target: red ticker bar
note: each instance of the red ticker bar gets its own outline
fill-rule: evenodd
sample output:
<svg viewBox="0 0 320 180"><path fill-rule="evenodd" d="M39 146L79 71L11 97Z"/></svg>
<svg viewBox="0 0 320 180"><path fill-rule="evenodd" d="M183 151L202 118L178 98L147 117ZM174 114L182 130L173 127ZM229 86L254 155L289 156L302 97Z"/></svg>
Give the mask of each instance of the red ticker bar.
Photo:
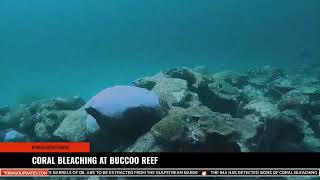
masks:
<svg viewBox="0 0 320 180"><path fill-rule="evenodd" d="M16 176L48 176L48 174L49 170L47 169L1 169L1 176L15 177Z"/></svg>
<svg viewBox="0 0 320 180"><path fill-rule="evenodd" d="M83 152L90 152L90 144L86 142L7 142L3 143L0 143L0 152L22 152L47 153L54 153Z"/></svg>

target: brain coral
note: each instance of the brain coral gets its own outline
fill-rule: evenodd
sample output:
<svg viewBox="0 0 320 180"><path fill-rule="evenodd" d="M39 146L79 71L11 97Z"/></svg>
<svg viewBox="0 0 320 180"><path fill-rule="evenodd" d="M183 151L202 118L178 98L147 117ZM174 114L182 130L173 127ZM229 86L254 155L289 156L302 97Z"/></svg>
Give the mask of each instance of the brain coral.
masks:
<svg viewBox="0 0 320 180"><path fill-rule="evenodd" d="M125 112L129 109L144 107L154 109L160 109L160 103L157 95L151 91L146 89L133 86L115 86L110 88L105 89L90 99L85 106L85 108L92 108L100 113L105 116L116 120L119 119L124 119L126 114ZM97 117L94 117L89 113L87 120L87 129L90 134L100 129L99 123L96 122Z"/></svg>

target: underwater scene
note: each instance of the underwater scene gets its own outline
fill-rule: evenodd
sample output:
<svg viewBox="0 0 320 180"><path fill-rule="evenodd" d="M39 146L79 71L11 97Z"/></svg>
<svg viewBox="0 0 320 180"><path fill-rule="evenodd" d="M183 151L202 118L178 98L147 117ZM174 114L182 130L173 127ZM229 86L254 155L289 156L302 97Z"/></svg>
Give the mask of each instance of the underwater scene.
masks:
<svg viewBox="0 0 320 180"><path fill-rule="evenodd" d="M90 142L92 152L320 152L320 0L161 0L45 0L30 0L26 1L0 0L0 141L5 142Z"/></svg>

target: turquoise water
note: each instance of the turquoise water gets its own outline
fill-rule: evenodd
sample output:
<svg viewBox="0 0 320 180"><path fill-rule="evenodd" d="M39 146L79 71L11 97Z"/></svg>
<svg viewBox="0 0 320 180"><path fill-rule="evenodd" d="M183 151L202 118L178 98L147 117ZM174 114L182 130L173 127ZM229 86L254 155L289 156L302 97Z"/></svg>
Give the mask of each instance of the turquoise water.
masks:
<svg viewBox="0 0 320 180"><path fill-rule="evenodd" d="M129 84L133 79L154 74L164 68L182 65L192 67L199 65L205 65L213 71L229 69L243 69L266 64L288 68L299 65L308 61L316 61L320 55L320 0L315 0L67 0L0 0L0 105L7 104L14 104L25 95L44 96L71 96L78 95L87 98L106 87L117 84ZM303 58L298 54L304 49L312 54L312 59Z"/></svg>

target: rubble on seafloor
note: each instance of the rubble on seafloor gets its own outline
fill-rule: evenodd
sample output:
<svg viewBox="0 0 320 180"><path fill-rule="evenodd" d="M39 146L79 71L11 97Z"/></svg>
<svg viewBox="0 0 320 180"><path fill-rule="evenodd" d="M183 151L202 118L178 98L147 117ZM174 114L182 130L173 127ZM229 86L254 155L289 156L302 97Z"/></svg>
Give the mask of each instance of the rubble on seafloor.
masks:
<svg viewBox="0 0 320 180"><path fill-rule="evenodd" d="M132 82L134 86L145 88L155 93L160 99L162 108L165 108L167 113L146 132L142 134L132 143L124 147L114 149L114 151L135 152L316 152L320 151L320 77L311 74L319 74L319 68L313 67L303 67L291 74L281 69L268 66L252 68L245 72L223 71L215 73L210 73L185 67L177 67L164 70L150 77L143 77ZM86 120L87 114L82 108L85 103L79 96L70 98L50 98L38 100L30 104L22 104L16 107L0 106L0 137L2 141L10 142L23 141L95 141L89 138L86 128ZM108 146L108 141L97 138L100 146Z"/></svg>

